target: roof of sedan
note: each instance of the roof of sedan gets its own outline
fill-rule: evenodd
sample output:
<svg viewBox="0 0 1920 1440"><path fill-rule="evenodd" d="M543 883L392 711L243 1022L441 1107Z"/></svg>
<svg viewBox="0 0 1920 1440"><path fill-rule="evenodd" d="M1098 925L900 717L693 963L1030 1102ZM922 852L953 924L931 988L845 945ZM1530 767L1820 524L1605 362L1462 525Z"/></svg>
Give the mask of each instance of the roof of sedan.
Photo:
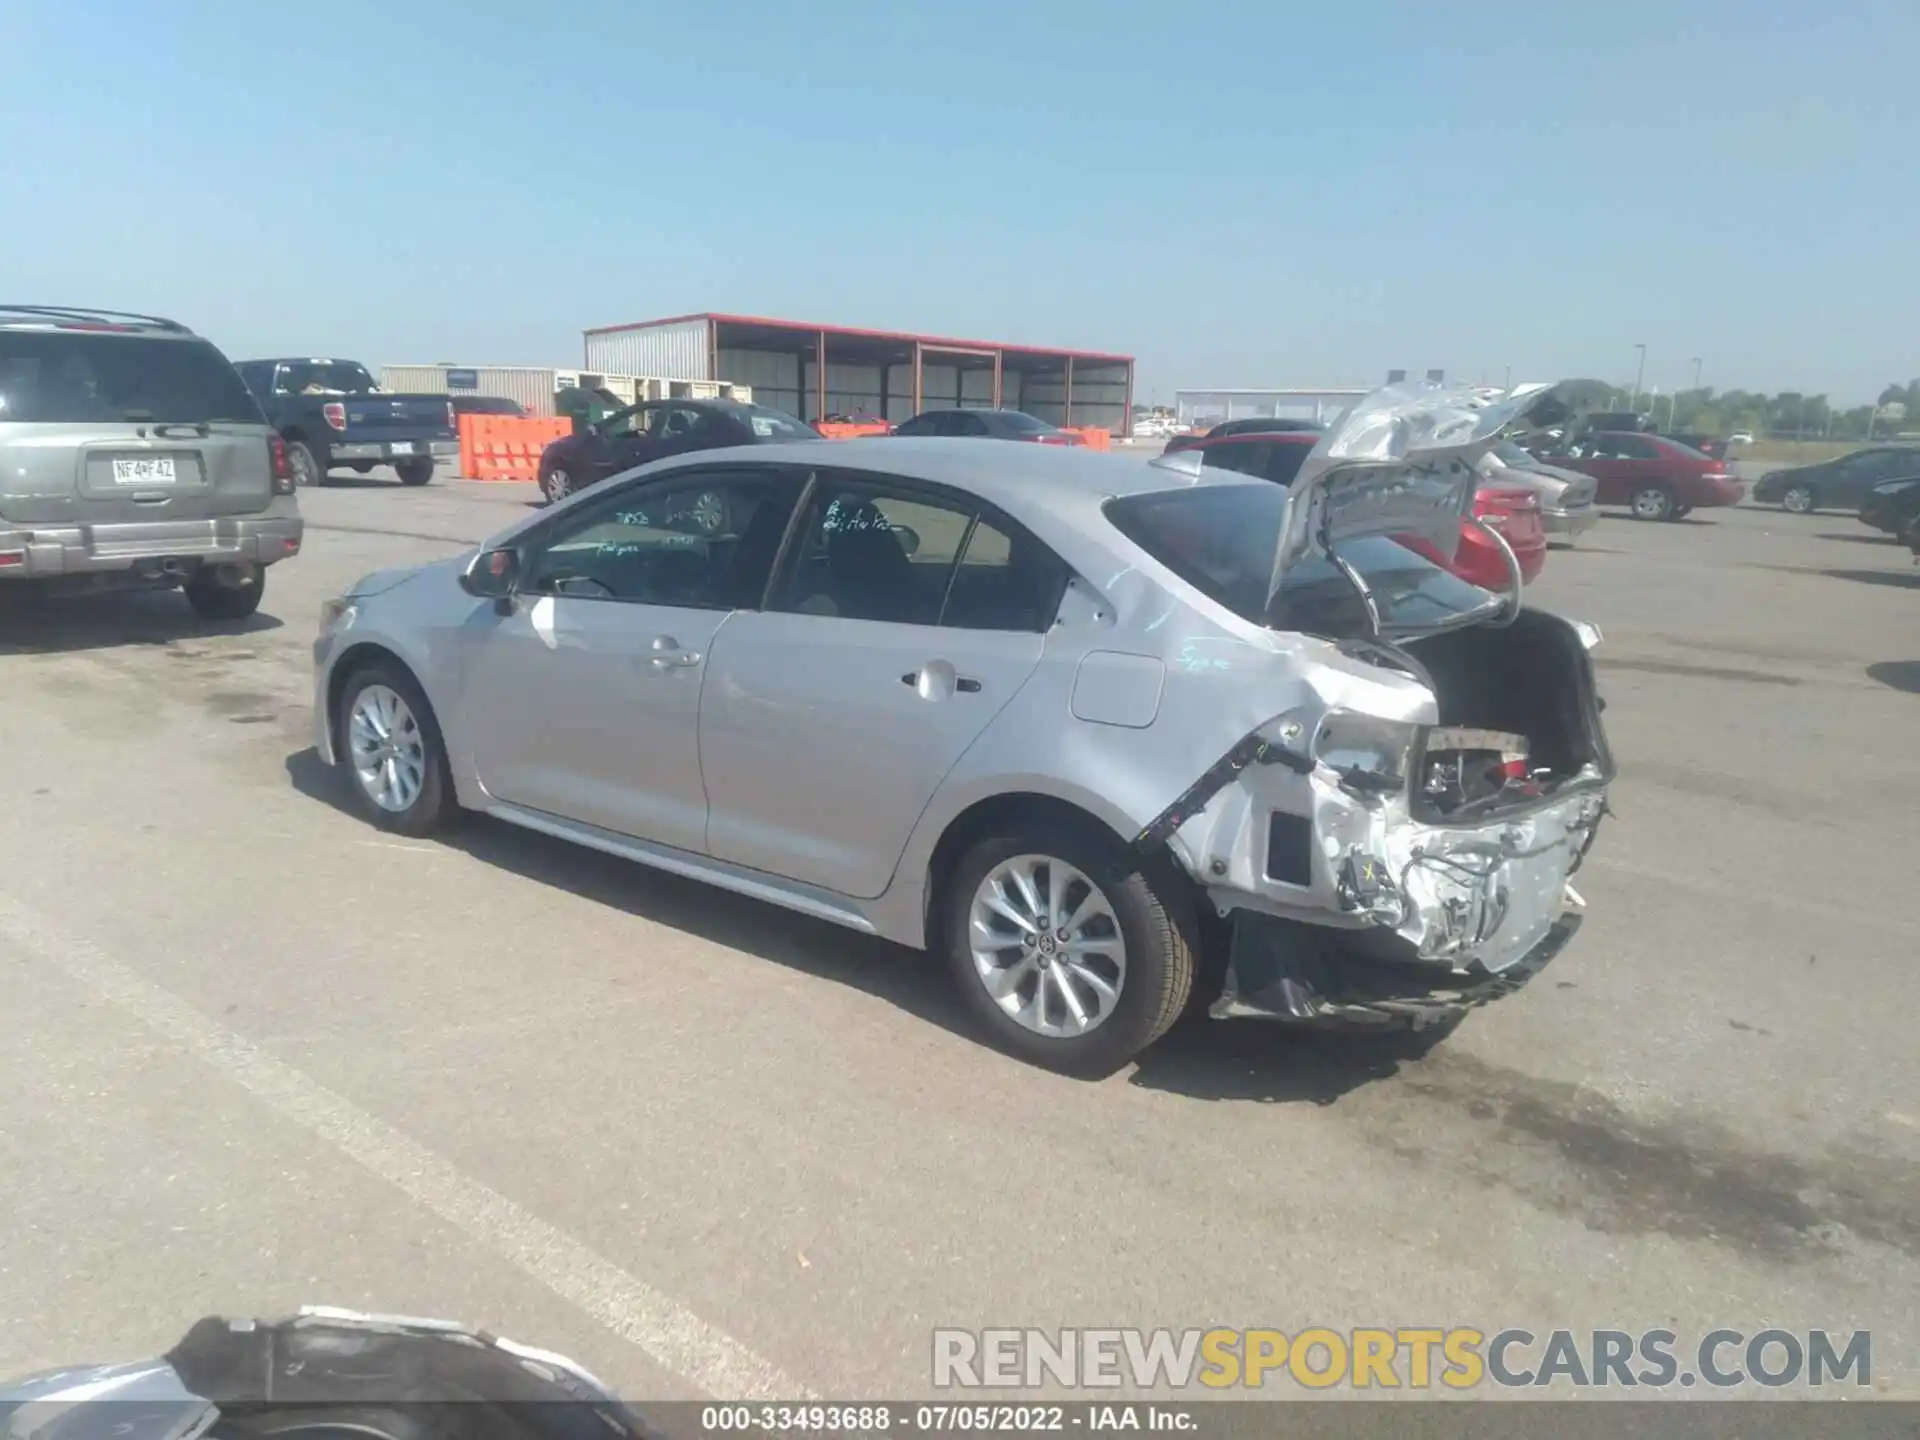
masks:
<svg viewBox="0 0 1920 1440"><path fill-rule="evenodd" d="M805 440L764 443L755 446L695 452L682 458L687 463L708 463L723 455L765 463L827 464L837 469L916 478L963 489L1014 513L1048 505L1050 495L1079 502L1190 486L1194 481L1179 472L1153 466L1138 457L1088 449L973 438L878 436L863 439L833 442Z"/></svg>

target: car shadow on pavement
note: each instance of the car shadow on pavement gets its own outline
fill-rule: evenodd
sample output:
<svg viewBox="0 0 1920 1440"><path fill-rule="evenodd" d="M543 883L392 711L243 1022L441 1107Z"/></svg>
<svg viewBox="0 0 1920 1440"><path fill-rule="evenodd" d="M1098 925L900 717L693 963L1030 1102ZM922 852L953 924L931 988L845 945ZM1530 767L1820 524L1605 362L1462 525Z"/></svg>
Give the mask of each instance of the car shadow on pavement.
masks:
<svg viewBox="0 0 1920 1440"><path fill-rule="evenodd" d="M486 863L594 903L874 995L920 1019L972 1038L958 1005L951 1001L944 973L922 953L730 892L479 815L469 813L432 840ZM310 747L286 757L288 779L298 792L357 818L337 777Z"/></svg>
<svg viewBox="0 0 1920 1440"><path fill-rule="evenodd" d="M1277 1022L1256 1019L1214 1020L1198 1009L1182 1019L1164 1038L1139 1058L1129 1082L1133 1085L1202 1100L1330 1105L1357 1088L1395 1076L1403 1064L1418 1061L1443 1040L1440 1032L1375 1035L1321 1033L1293 1030Z"/></svg>
<svg viewBox="0 0 1920 1440"><path fill-rule="evenodd" d="M1823 540L1879 546L1893 545L1898 543L1894 536L1883 534L1868 534L1824 532L1814 537Z"/></svg>
<svg viewBox="0 0 1920 1440"><path fill-rule="evenodd" d="M1908 572L1836 568L1822 569L1814 572L1828 577L1854 581L1859 583L1886 587L1915 589L1920 587L1920 564Z"/></svg>
<svg viewBox="0 0 1920 1440"><path fill-rule="evenodd" d="M478 860L588 901L881 998L916 1019L985 1045L968 1022L943 967L929 954L485 817L469 814L435 840ZM1357 1087L1394 1076L1402 1064L1420 1059L1441 1040L1440 1034L1379 1036L1315 1035L1256 1020L1214 1021L1198 1006L1135 1062L1126 1083L1200 1100L1330 1104ZM311 747L287 756L284 767L297 792L357 818L337 778Z"/></svg>
<svg viewBox="0 0 1920 1440"><path fill-rule="evenodd" d="M1890 688L1910 694L1920 694L1920 661L1902 661L1898 662L1879 662L1868 666L1865 671L1869 677Z"/></svg>
<svg viewBox="0 0 1920 1440"><path fill-rule="evenodd" d="M126 592L64 597L34 593L10 594L0 586L0 653L48 654L87 651L135 645L161 645L210 637L257 633L280 628L283 622L271 614L259 613L240 621L211 621L197 617L179 591Z"/></svg>

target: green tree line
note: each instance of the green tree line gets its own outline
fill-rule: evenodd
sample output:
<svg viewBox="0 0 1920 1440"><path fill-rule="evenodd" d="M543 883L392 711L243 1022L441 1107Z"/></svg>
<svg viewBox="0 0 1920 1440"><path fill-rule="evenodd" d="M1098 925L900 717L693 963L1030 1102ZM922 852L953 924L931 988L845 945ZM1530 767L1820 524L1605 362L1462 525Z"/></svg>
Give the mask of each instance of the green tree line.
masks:
<svg viewBox="0 0 1920 1440"><path fill-rule="evenodd" d="M1846 440L1889 437L1899 433L1920 430L1920 377L1904 385L1888 384L1874 404L1836 410L1825 395L1786 391L1771 395L1745 390L1717 391L1707 386L1656 395L1642 390L1636 403L1627 389L1596 380L1567 381L1560 392L1582 410L1623 411L1633 408L1663 430L1724 436L1739 431L1779 438L1828 438ZM1887 412L1890 406L1904 407L1904 411Z"/></svg>

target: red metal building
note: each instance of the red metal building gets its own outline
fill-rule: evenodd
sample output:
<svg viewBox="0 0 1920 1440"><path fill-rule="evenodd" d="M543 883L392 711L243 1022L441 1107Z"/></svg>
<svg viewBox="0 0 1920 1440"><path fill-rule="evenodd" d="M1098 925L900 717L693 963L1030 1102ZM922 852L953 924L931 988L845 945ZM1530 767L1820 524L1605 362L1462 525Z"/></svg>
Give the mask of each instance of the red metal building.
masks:
<svg viewBox="0 0 1920 1440"><path fill-rule="evenodd" d="M709 312L585 330L584 365L600 373L749 384L756 401L812 421L828 415L867 412L898 422L931 407L990 406L1023 410L1053 424L1098 427L1124 433L1132 402L1134 359L1130 355L972 340Z"/></svg>

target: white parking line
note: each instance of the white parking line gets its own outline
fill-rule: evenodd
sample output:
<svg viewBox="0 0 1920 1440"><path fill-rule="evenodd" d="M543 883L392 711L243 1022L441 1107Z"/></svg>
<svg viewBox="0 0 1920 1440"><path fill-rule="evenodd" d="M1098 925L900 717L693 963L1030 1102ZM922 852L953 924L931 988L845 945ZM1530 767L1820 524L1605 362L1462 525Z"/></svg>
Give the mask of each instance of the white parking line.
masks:
<svg viewBox="0 0 1920 1440"><path fill-rule="evenodd" d="M189 1004L8 896L0 893L0 935L36 962L65 973L381 1178L642 1350L652 1360L718 1398L811 1399L813 1394L759 1355L667 1297L372 1115L203 1014Z"/></svg>

